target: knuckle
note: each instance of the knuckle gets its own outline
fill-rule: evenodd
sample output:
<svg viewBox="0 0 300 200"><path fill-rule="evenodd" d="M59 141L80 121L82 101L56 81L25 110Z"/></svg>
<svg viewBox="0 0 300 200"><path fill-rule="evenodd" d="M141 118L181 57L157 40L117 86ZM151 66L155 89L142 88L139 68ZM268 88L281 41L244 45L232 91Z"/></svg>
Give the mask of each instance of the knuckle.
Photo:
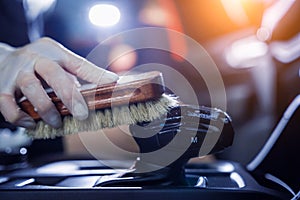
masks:
<svg viewBox="0 0 300 200"><path fill-rule="evenodd" d="M31 57L35 56L35 54L31 49L29 46L30 45L25 45L25 46L20 48L16 50L12 53L16 59L17 58L24 60L28 60L28 58L33 58Z"/></svg>
<svg viewBox="0 0 300 200"><path fill-rule="evenodd" d="M39 81L37 79L32 73L20 70L19 74L17 78L17 84L22 88L26 88L30 87L29 88L39 84Z"/></svg>
<svg viewBox="0 0 300 200"><path fill-rule="evenodd" d="M64 101L69 102L73 101L72 100L72 93L69 91L64 89L64 90L61 91L61 97Z"/></svg>
<svg viewBox="0 0 300 200"><path fill-rule="evenodd" d="M73 102L77 100L78 98L79 100L79 96L81 96L80 92L77 90L72 89L74 88L69 87L65 87L65 88L60 90L59 93L60 93L60 97L65 105L70 108L72 108L72 106Z"/></svg>
<svg viewBox="0 0 300 200"><path fill-rule="evenodd" d="M13 52L14 55L19 56L29 54L27 53L31 52L28 47L28 45L25 45L25 46L18 49Z"/></svg>
<svg viewBox="0 0 300 200"><path fill-rule="evenodd" d="M48 111L52 110L54 108L54 104L49 100L45 99L42 100L44 101L37 102L37 105L35 106L37 110L40 115L44 115L48 113Z"/></svg>
<svg viewBox="0 0 300 200"><path fill-rule="evenodd" d="M44 95L43 93L39 94L36 92L37 93L33 96L33 98L30 98L30 100L36 110L39 114L44 114L48 112L49 110L54 108L54 105L48 96ZM34 98L34 97L35 96L39 97L38 98Z"/></svg>
<svg viewBox="0 0 300 200"><path fill-rule="evenodd" d="M88 61L82 57L79 56L73 53L69 53L68 60L67 58L67 63L65 63L69 66L73 66L74 67L74 71L75 73L77 72L78 74L78 71L82 70L83 66L85 66L86 63L88 63Z"/></svg>
<svg viewBox="0 0 300 200"><path fill-rule="evenodd" d="M36 59L36 61L34 65L35 70L39 70L41 69L46 72L53 70L53 68L51 66L52 62L51 64L51 61L43 57L38 57L38 59Z"/></svg>
<svg viewBox="0 0 300 200"><path fill-rule="evenodd" d="M39 39L33 44L36 44L38 46L43 45L54 48L62 48L62 45L53 39L49 37L43 37Z"/></svg>
<svg viewBox="0 0 300 200"><path fill-rule="evenodd" d="M39 39L35 42L37 43L41 43L52 44L56 43L54 40L49 37L43 37Z"/></svg>

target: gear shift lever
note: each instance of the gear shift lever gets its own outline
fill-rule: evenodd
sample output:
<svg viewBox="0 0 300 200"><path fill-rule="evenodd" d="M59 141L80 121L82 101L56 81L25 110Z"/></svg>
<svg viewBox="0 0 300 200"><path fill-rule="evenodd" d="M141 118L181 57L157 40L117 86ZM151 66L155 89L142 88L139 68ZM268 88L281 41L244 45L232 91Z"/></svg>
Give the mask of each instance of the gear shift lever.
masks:
<svg viewBox="0 0 300 200"><path fill-rule="evenodd" d="M141 123L130 126L130 130L140 149L140 156L138 157L134 166L130 172L100 178L94 186L130 186L169 185L187 185L185 177L185 172L184 167L190 158L201 156L221 151L232 144L234 134L230 117L224 112L218 109L203 107L199 107L187 105L181 105L171 109L166 116L154 121Z"/></svg>

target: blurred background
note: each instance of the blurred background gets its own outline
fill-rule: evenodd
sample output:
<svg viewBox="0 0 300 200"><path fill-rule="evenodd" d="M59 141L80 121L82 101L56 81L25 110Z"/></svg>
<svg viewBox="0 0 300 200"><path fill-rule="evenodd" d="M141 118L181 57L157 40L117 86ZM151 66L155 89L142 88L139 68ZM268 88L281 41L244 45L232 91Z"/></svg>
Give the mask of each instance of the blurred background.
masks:
<svg viewBox="0 0 300 200"><path fill-rule="evenodd" d="M294 98L299 94L300 86L300 38L299 34L300 2L289 0L173 0L60 0L46 0L42 1L34 0L0 0L1 13L15 13L5 20L1 20L0 41L8 43L14 46L21 46L42 36L49 36L83 57L88 57L89 53L102 41L112 35L135 28L146 27L164 27L184 33L202 45L211 57L219 69L225 85L227 104L227 111L232 118L236 134L233 146L224 152L216 155L217 159L226 159L239 162L245 165L258 153L281 117L285 109ZM200 105L210 106L209 94L202 77L194 75L193 66L182 58L165 51L151 49L135 50L123 55L109 65L107 69L120 73L147 63L158 63L171 66L185 76L189 81L196 94ZM277 175L299 189L300 175L300 163L298 147L300 136L300 112L296 111L292 118L268 157L259 168ZM43 153L64 152L69 155L88 155L78 136L74 135L50 141L34 141L28 148L30 157L35 158ZM129 51L133 48L124 42L120 41L114 44L108 45L101 56L103 60L108 60L116 54ZM182 86L172 79L172 75L164 74L166 84L177 88L177 94L183 102L189 103L189 92ZM189 55L197 56L197 52L187 46L185 41L174 40L170 37L166 36L171 49L185 49ZM126 135L121 135L111 131L110 135L121 144L128 140L125 146L131 151L137 151L133 141ZM158 38L145 38L145 40L154 40ZM17 24L12 26L7 22Z"/></svg>

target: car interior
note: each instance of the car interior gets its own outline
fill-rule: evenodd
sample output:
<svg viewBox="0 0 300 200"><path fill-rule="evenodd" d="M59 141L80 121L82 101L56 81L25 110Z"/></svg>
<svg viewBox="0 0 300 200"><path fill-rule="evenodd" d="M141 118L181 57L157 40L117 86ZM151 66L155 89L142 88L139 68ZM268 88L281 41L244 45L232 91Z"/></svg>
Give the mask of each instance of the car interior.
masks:
<svg viewBox="0 0 300 200"><path fill-rule="evenodd" d="M33 139L26 135L26 129L7 123L1 115L0 138L0 199L161 199L291 199L295 200L300 198L300 158L299 154L300 130L300 25L300 1L290 0L144 0L49 0L45 1L23 0L23 10L27 19L28 31L27 36L30 42L41 36L53 38L67 48L98 66L121 75L158 70L162 75L166 94L178 100L179 104L170 108L164 116L152 120L95 131L86 131L49 139ZM8 41L12 44L21 44L22 38L11 36ZM12 11L18 7L9 7Z"/></svg>

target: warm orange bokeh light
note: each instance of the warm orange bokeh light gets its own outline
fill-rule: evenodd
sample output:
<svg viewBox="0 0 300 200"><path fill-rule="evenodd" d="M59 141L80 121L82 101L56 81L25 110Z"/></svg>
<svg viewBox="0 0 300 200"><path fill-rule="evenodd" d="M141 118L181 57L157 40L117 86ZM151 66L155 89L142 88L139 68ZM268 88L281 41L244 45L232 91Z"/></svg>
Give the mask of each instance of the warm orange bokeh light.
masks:
<svg viewBox="0 0 300 200"><path fill-rule="evenodd" d="M122 44L118 45L115 45L111 50L109 54L109 60L111 64L110 65L110 70L111 70L118 73L121 72L130 70L135 64L137 60L137 57L136 53L133 48L128 45Z"/></svg>

